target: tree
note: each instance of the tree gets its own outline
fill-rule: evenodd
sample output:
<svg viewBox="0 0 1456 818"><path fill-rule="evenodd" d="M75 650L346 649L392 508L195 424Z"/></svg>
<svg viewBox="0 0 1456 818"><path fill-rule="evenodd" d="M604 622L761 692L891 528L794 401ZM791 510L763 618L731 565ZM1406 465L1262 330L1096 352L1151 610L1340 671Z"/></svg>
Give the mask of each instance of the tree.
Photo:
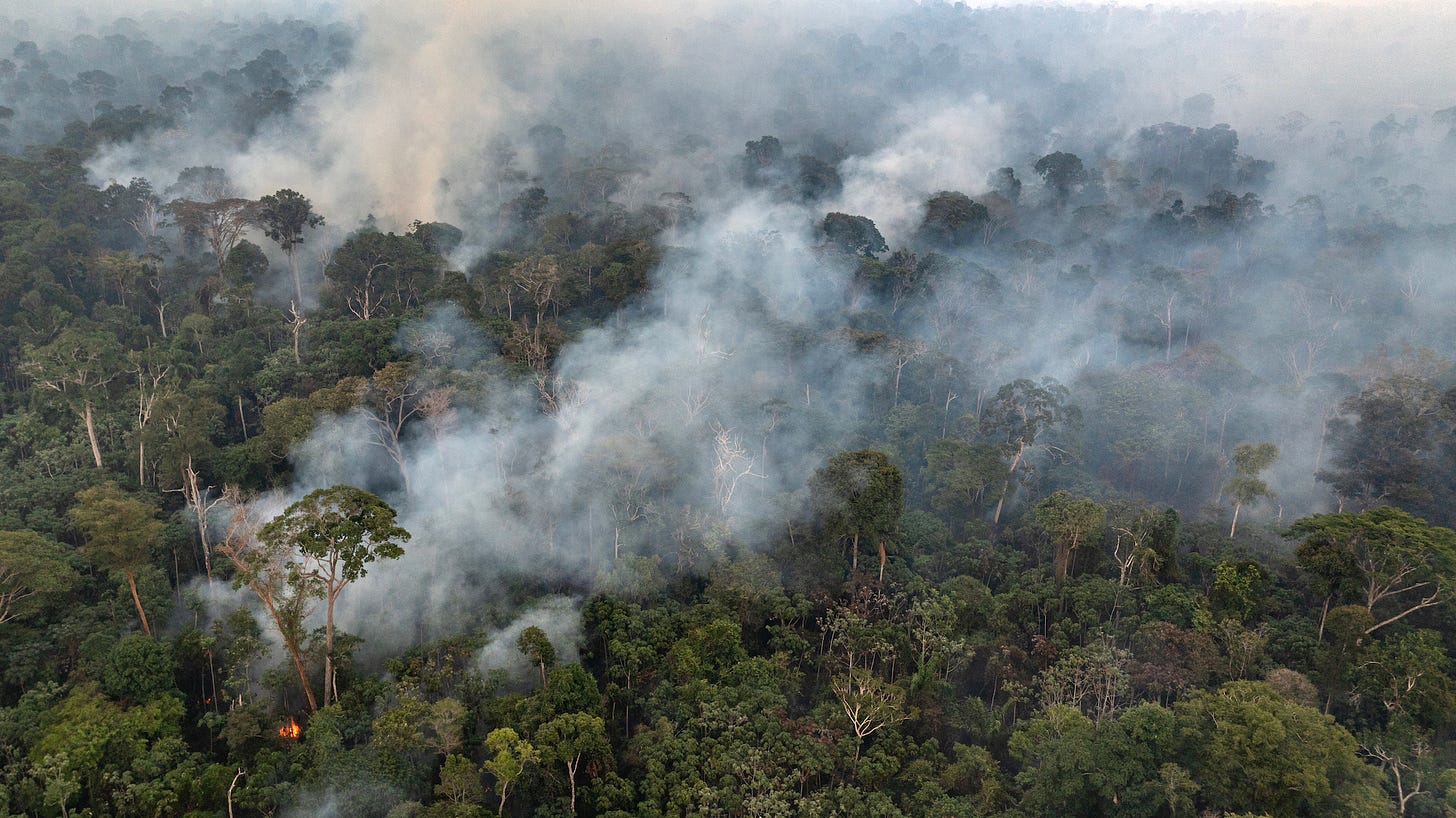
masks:
<svg viewBox="0 0 1456 818"><path fill-rule="evenodd" d="M887 252L889 248L873 221L865 217L835 212L826 215L821 225L821 232L827 244L834 246L843 252L872 258L879 253Z"/></svg>
<svg viewBox="0 0 1456 818"><path fill-rule="evenodd" d="M864 739L884 727L895 724L905 719L904 706L906 691L900 686L886 681L867 668L852 668L848 673L837 676L831 681L831 686L850 724L856 739L854 762L857 767Z"/></svg>
<svg viewBox="0 0 1456 818"><path fill-rule="evenodd" d="M532 744L519 736L513 728L503 727L490 731L485 740L485 747L493 755L484 762L483 769L496 778L500 801L498 815L503 815L509 788L523 773L527 764L539 763L542 755Z"/></svg>
<svg viewBox="0 0 1456 818"><path fill-rule="evenodd" d="M1283 536L1304 538L1296 548L1296 558L1300 566L1321 576L1332 593L1344 586L1353 587L1361 597L1359 601L1371 615L1374 622L1363 631L1367 635L1422 610L1448 602L1456 579L1456 532L1426 522L1394 507L1382 506L1360 513L1319 514L1297 520Z"/></svg>
<svg viewBox="0 0 1456 818"><path fill-rule="evenodd" d="M1379 789L1375 782L1376 770L1359 761L1356 740L1330 716L1282 697L1264 682L1231 682L1212 692L1196 692L1187 700L1174 705L1184 745L1185 766L1201 786L1200 800L1208 810L1224 813L1258 811L1274 817L1381 814Z"/></svg>
<svg viewBox="0 0 1456 818"><path fill-rule="evenodd" d="M985 205L975 202L963 193L950 191L941 191L932 196L925 204L925 213L918 232L926 241L943 246L952 247L963 245L978 237L984 238L986 224L991 217Z"/></svg>
<svg viewBox="0 0 1456 818"><path fill-rule="evenodd" d="M391 311L416 305L433 285L437 258L428 252L418 237L367 230L351 236L335 252L325 271L333 297L339 307L363 320L379 317Z"/></svg>
<svg viewBox="0 0 1456 818"><path fill-rule="evenodd" d="M1005 479L1005 467L999 447L988 443L971 444L957 438L943 438L930 445L926 452L926 465L922 475L932 495L931 500L933 507L945 514L955 514L959 520L984 511L984 506L991 499L998 499L998 488Z"/></svg>
<svg viewBox="0 0 1456 818"><path fill-rule="evenodd" d="M425 410L424 400L427 390L423 379L418 373L417 365L409 361L392 361L376 372L362 389L362 407L366 413L371 434L369 442L381 448L397 466L407 497L411 496L411 483L403 445L405 425L413 417Z"/></svg>
<svg viewBox="0 0 1456 818"><path fill-rule="evenodd" d="M877 542L881 560L881 579L886 559L886 541L894 537L904 506L903 478L900 471L884 453L871 450L838 453L813 474L809 482L811 508L821 521L826 533L836 541L851 540L851 571L857 571L858 551L861 537Z"/></svg>
<svg viewBox="0 0 1456 818"><path fill-rule="evenodd" d="M1059 588L1066 577L1077 549L1087 541L1101 534L1106 518L1106 508L1090 499L1076 498L1064 489L1052 494L1035 507L1032 514L1034 523L1046 533L1052 542L1054 550L1053 562L1055 579Z"/></svg>
<svg viewBox="0 0 1456 818"><path fill-rule="evenodd" d="M99 326L87 322L77 321L63 329L53 341L43 346L25 345L23 370L36 384L60 395L84 423L96 468L104 468L94 417L94 404L104 399L106 385L120 374L121 349L114 334Z"/></svg>
<svg viewBox="0 0 1456 818"><path fill-rule="evenodd" d="M1273 494L1266 482L1260 478L1259 474L1269 467L1278 457L1277 447L1272 443L1246 444L1235 445L1233 457L1236 474L1224 488L1235 501L1234 514L1229 534L1230 539L1234 538L1240 510L1242 506Z"/></svg>
<svg viewBox="0 0 1456 818"><path fill-rule="evenodd" d="M998 523L1006 497L1011 491L1013 478L1028 452L1047 428L1075 418L1078 414L1077 409L1066 404L1068 393L1065 387L1049 379L1040 385L1028 379L1019 379L1000 387L981 414L980 433L1000 446L1010 461L993 516L993 523Z"/></svg>
<svg viewBox="0 0 1456 818"><path fill-rule="evenodd" d="M257 537L271 548L290 546L297 549L298 563L290 569L289 579L307 593L325 601L325 633L324 706L337 695L334 662L334 610L337 599L347 586L367 574L367 565L379 559L396 559L404 554L399 542L409 540L409 532L395 524L395 511L377 496L356 487L341 484L311 492L261 528Z"/></svg>
<svg viewBox="0 0 1456 818"><path fill-rule="evenodd" d="M303 304L300 276L295 257L296 248L302 244L305 229L315 229L324 225L324 217L313 212L310 200L292 189L283 189L259 199L257 218L267 237L276 243L285 254L295 286L296 304Z"/></svg>
<svg viewBox="0 0 1456 818"><path fill-rule="evenodd" d="M219 278L223 276L225 263L229 254L249 228L257 222L258 212L258 203L248 199L232 197L206 201L196 201L188 199L177 199L168 206L177 224L185 233L201 237L213 252Z"/></svg>
<svg viewBox="0 0 1456 818"><path fill-rule="evenodd" d="M1043 179L1047 185L1054 193L1059 204L1063 204L1070 196L1075 188L1086 182L1087 174L1081 159L1073 154L1058 151L1044 156L1037 160L1033 168Z"/></svg>
<svg viewBox="0 0 1456 818"><path fill-rule="evenodd" d="M1447 525L1456 518L1451 512L1450 492L1442 478L1452 472L1451 446L1443 447L1447 457L1442 460L1441 432L1456 423L1456 392L1441 393L1431 381L1408 375L1393 375L1378 379L1340 404L1341 416L1329 421L1327 435L1333 453L1329 469L1318 472L1318 479L1330 484L1343 509L1347 503L1361 509L1383 503L1395 504Z"/></svg>
<svg viewBox="0 0 1456 818"><path fill-rule="evenodd" d="M312 690L303 656L304 633L303 625L310 611L312 597L307 591L292 582L294 549L291 543L279 541L265 541L258 537L259 523L252 518L250 505L235 485L224 489L225 502L233 509L227 533L218 544L218 550L231 561L235 569L233 584L235 588L246 587L257 596L276 628L291 659L310 710L318 710L317 700Z"/></svg>
<svg viewBox="0 0 1456 818"><path fill-rule="evenodd" d="M462 808L473 808L470 812L479 815L478 802L484 798L484 790L479 779L479 770L469 758L451 753L446 758L439 775L439 783L435 788L435 794L458 810L452 815L470 814L458 812Z"/></svg>
<svg viewBox="0 0 1456 818"><path fill-rule="evenodd" d="M546 678L547 668L555 663L556 655L555 649L544 631L539 626L529 626L522 631L517 640L517 648L535 664L539 666L542 686L546 685Z"/></svg>
<svg viewBox="0 0 1456 818"><path fill-rule="evenodd" d="M37 610L42 602L54 595L62 595L70 589L77 579L75 572L66 559L60 545L54 541L32 531L0 531L0 624L28 616Z"/></svg>
<svg viewBox="0 0 1456 818"><path fill-rule="evenodd" d="M570 806L572 815L576 814L577 775L583 761L595 761L609 759L611 755L611 748L605 733L604 720L600 717L578 712L570 712L559 715L542 725L537 732L534 743L540 747L543 761L559 763L565 767L570 787Z"/></svg>
<svg viewBox="0 0 1456 818"><path fill-rule="evenodd" d="M151 565L151 551L164 525L156 517L156 506L125 494L113 481L77 493L77 503L70 511L71 520L84 538L87 558L101 568L124 579L130 591L143 630L149 637L152 633L138 590L137 575Z"/></svg>

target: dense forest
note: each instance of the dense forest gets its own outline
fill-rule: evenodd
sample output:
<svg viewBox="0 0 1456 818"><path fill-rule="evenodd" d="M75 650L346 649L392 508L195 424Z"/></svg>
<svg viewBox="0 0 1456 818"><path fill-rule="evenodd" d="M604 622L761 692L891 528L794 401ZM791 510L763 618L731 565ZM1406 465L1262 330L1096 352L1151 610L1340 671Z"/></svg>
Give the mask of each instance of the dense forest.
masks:
<svg viewBox="0 0 1456 818"><path fill-rule="evenodd" d="M645 2L596 11L563 3L339 5L288 11L67 11L0 14L0 816L925 816L1310 817L1456 815L1456 160L1456 93L1441 76L1456 15L1432 9L1230 8L699 3L673 17Z"/></svg>

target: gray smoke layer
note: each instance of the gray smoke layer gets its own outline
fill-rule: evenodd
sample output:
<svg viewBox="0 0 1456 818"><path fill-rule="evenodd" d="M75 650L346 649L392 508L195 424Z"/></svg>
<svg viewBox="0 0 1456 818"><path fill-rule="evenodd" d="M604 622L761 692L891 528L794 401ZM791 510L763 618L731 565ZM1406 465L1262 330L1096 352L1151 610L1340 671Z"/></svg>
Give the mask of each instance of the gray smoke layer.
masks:
<svg viewBox="0 0 1456 818"><path fill-rule="evenodd" d="M546 585L571 589L643 552L680 571L729 543L753 548L770 539L811 472L836 450L855 447L866 398L893 375L890 363L846 344L801 344L844 321L850 265L818 252L813 227L830 210L870 217L894 248L913 237L930 194L947 189L982 198L996 168L1014 167L1032 204L1051 200L1031 166L1053 150L1081 155L1112 214L1147 213L1170 206L1129 181L1152 168L1130 167L1146 125L1232 126L1240 155L1272 161L1261 202L1284 220L1225 255L1165 251L1130 233L1098 246L1022 223L1021 232L1047 240L1052 256L1017 259L967 249L956 262L996 268L1024 305L1013 311L965 286L924 316L920 338L970 369L959 407L1012 378L1053 376L1067 383L1140 360L1108 318L1138 297L1127 282L1146 260L1202 272L1268 264L1312 265L1291 224L1315 211L1330 228L1358 229L1377 210L1412 231L1456 216L1456 175L1429 172L1449 158L1448 127L1432 116L1456 102L1434 66L1445 65L1453 12L1438 6L1222 7L1197 13L1111 6L981 9L939 4L698 4L671 18L646 1L599 11L579 3L351 5L349 62L301 96L298 108L239 144L220 147L200 125L108 148L91 167L97 179L171 178L188 165L222 166L246 196L298 188L341 230L373 214L385 229L439 219L466 229L468 247L486 250L499 241L499 205L554 169L529 136L534 125L559 126L569 155L622 158L628 171L605 198L630 210L668 193L687 193L702 219L674 230L647 299L569 343L549 383L485 372L448 427L411 427L402 459L407 482L370 442L365 416L327 417L293 454L298 476L291 496L342 481L386 491L414 538L403 561L376 568L341 600L340 622L380 652L502 616L505 575L535 575ZM1353 360L1445 324L1456 283L1448 241L1407 244L1360 271L1330 259L1331 286L1298 292L1248 279L1254 311L1221 319L1243 329L1224 354L1275 390L1195 396L1224 413L1187 418L1188 435L1233 442L1278 434L1284 454L1272 475L1285 503L1305 514L1324 501L1312 474L1320 449L1319 418L1340 398L1306 383L1322 360ZM836 167L843 189L809 206L743 184L743 143L767 135ZM1412 323L1399 327L1356 326L1340 317L1341 304L1404 288L1412 294ZM404 334L443 336L465 360L484 345L467 322L442 311ZM1060 278L1080 264L1096 267L1104 277L1070 307ZM1147 411L1181 411L1190 395L1152 392ZM571 608L540 609L566 635ZM1134 321L1152 322L1152 310L1128 310ZM1189 208L1210 191L1187 190ZM1197 344L1186 328L1180 351Z"/></svg>

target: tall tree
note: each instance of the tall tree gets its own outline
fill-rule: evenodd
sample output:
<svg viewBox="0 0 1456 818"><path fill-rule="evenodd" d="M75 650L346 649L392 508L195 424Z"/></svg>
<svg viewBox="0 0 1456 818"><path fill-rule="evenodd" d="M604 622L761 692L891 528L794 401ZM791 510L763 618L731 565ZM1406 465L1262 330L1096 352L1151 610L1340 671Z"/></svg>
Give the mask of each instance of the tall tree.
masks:
<svg viewBox="0 0 1456 818"><path fill-rule="evenodd" d="M820 229L826 243L835 247L846 253L868 257L873 257L880 253L889 251L888 245L872 220L866 217L836 212L831 212L824 217Z"/></svg>
<svg viewBox="0 0 1456 818"><path fill-rule="evenodd" d="M89 322L77 321L63 329L53 341L41 347L27 345L24 350L23 371L38 385L59 394L80 418L85 426L96 468L104 467L94 417L94 406L106 397L105 386L121 373L121 348L114 334Z"/></svg>
<svg viewBox="0 0 1456 818"><path fill-rule="evenodd" d="M1360 513L1319 514L1297 520L1284 535L1304 539L1296 549L1297 562L1303 567L1318 574L1333 589L1343 586L1358 588L1359 601L1371 615L1373 623L1363 630L1368 635L1421 610L1448 602L1456 585L1456 531L1430 524L1394 507L1382 506Z"/></svg>
<svg viewBox="0 0 1456 818"><path fill-rule="evenodd" d="M1042 177L1048 188L1052 190L1059 205L1064 204L1075 190L1087 181L1088 176L1082 160L1074 154L1059 151L1044 156L1037 160L1033 168Z"/></svg>
<svg viewBox="0 0 1456 818"><path fill-rule="evenodd" d="M395 524L396 513L386 502L362 489L343 484L311 492L260 529L258 537L272 548L291 546L297 549L298 566L290 572L290 580L325 602L324 706L328 705L337 694L334 657L334 615L337 599L348 585L367 574L367 565L379 559L396 559L405 553L399 543L410 538L409 532Z"/></svg>
<svg viewBox="0 0 1456 818"><path fill-rule="evenodd" d="M572 815L576 815L577 776L583 762L611 758L611 748L605 733L604 721L601 717L579 712L569 712L557 716L540 727L535 737L544 761L558 763L564 766L570 787L570 806Z"/></svg>
<svg viewBox="0 0 1456 818"><path fill-rule="evenodd" d="M151 565L152 549L164 525L156 518L156 506L124 493L113 481L77 493L77 503L70 511L71 520L85 540L85 553L89 560L104 570L123 579L128 587L144 632L150 637L152 633L138 590L137 575Z"/></svg>
<svg viewBox="0 0 1456 818"><path fill-rule="evenodd" d="M1274 443L1246 444L1237 444L1232 455L1236 473L1225 488L1235 502L1233 519L1229 534L1230 539L1234 537L1241 508L1246 504L1252 503L1261 498L1271 496L1272 492L1264 480L1258 476L1278 458L1278 449Z"/></svg>
<svg viewBox="0 0 1456 818"><path fill-rule="evenodd" d="M981 434L1000 446L1009 459L1004 482L993 516L993 523L998 523L1005 500L1012 489L1012 481L1030 450L1049 427L1075 419L1079 413L1076 407L1066 405L1068 393L1065 387L1049 379L1040 385L1028 379L1020 379L1001 386L983 410L980 421Z"/></svg>
<svg viewBox="0 0 1456 818"><path fill-rule="evenodd" d="M1067 575L1076 552L1085 543L1101 534L1106 518L1107 508L1089 499L1075 497L1067 491L1057 491L1038 504L1033 511L1033 519L1037 526L1046 532L1053 545L1053 563L1055 579L1059 587Z"/></svg>
<svg viewBox="0 0 1456 818"><path fill-rule="evenodd" d="M172 202L169 207L178 226L186 233L201 237L213 252L219 278L223 277L225 264L229 254L249 228L258 222L258 202L242 198L221 198L213 201L196 201L188 199L179 199Z"/></svg>
<svg viewBox="0 0 1456 818"><path fill-rule="evenodd" d="M532 744L519 736L513 728L503 727L490 731L485 740L485 748L493 755L484 762L483 769L495 776L500 799L498 815L503 816L509 788L523 773L527 764L539 763L542 755Z"/></svg>
<svg viewBox="0 0 1456 818"><path fill-rule="evenodd" d="M246 587L256 595L278 632L298 676L303 694L311 710L317 710L318 704L310 683L304 656L304 623L310 612L313 597L308 592L290 581L294 566L294 549L291 543L280 540L265 541L258 537L260 522L253 517L251 505L235 485L224 489L225 501L233 513L226 532L216 547L233 565L235 570L233 582L235 588Z"/></svg>
<svg viewBox="0 0 1456 818"><path fill-rule="evenodd" d="M34 611L41 602L52 595L65 593L75 582L76 574L67 561L60 545L54 541L32 531L0 531L0 624L28 615Z"/></svg>
<svg viewBox="0 0 1456 818"><path fill-rule="evenodd" d="M303 242L305 229L315 229L324 225L324 217L313 212L310 200L294 190L285 188L259 199L257 217L267 237L276 243L285 254L295 287L296 304L301 306L303 302L301 279L295 257L296 250Z"/></svg>
<svg viewBox="0 0 1456 818"><path fill-rule="evenodd" d="M348 238L335 252L325 270L330 289L328 293L338 306L364 320L379 317L391 311L419 304L425 292L433 287L438 258L428 252L417 236L365 231Z"/></svg>
<svg viewBox="0 0 1456 818"><path fill-rule="evenodd" d="M822 521L826 534L837 541L851 540L851 571L857 571L859 545L862 538L876 542L881 556L881 579L886 559L886 542L895 536L904 505L903 478L900 471L883 452L870 450L841 452L834 456L812 476L809 482L811 511Z"/></svg>

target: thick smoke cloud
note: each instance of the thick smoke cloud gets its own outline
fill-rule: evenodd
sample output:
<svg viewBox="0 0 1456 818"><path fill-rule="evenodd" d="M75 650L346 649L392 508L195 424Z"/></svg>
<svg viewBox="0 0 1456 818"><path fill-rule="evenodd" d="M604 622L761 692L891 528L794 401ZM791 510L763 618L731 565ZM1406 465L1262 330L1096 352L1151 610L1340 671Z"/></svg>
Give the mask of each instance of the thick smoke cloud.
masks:
<svg viewBox="0 0 1456 818"><path fill-rule="evenodd" d="M529 181L559 172L529 136L535 125L560 127L568 156L623 156L632 171L609 197L630 209L676 191L690 195L702 221L675 229L649 296L565 347L549 384L491 374L448 429L414 429L405 442L406 493L394 464L369 443L366 417L326 417L296 452L296 494L342 481L386 492L415 536L403 561L374 571L340 603L340 622L380 653L483 621L508 621L504 575L536 574L545 589L570 591L619 564L617 552L653 551L667 570L692 570L692 553L769 541L806 478L832 452L857 446L868 397L891 378L891 363L852 344L795 345L794 338L826 335L846 321L852 262L821 252L813 227L831 210L872 218L893 248L914 239L928 197L945 189L983 197L997 168L1014 167L1030 204L1052 200L1032 166L1053 150L1083 156L1094 187L1123 215L1173 206L1126 192L1143 128L1164 122L1233 127L1239 155L1274 162L1259 195L1283 220L1220 257L1191 257L1130 232L1098 247L1049 223L1019 227L1054 244L1050 258L967 249L957 261L1007 270L1006 283L1038 308L1013 312L964 292L925 317L923 338L966 360L980 395L1016 377L1054 376L1067 384L1140 359L1108 313L1149 324L1153 311L1134 308L1136 273L1157 262L1197 272L1308 263L1289 219L1314 209L1332 226L1351 226L1406 196L1405 227L1451 220L1456 178L1429 171L1450 155L1431 113L1456 103L1431 66L1444 65L1451 12L1430 6L1302 9L1256 6L1189 12L1116 7L981 9L935 5L702 4L668 18L656 4L461 3L349 5L340 15L353 35L347 61L300 95L297 108L238 143L220 146L202 123L106 149L91 168L98 181L145 176L164 184L188 165L223 166L245 196L291 187L306 193L340 234L372 214L386 230L438 219L464 227L469 248L488 249L501 239L498 209ZM1241 345L1222 350L1254 376L1289 389L1199 396L1224 411L1185 419L1189 434L1227 442L1278 436L1285 454L1271 474L1291 514L1319 510L1326 496L1312 478L1322 431L1307 419L1329 413L1341 395L1304 388L1314 357L1357 359L1440 321L1455 279L1446 242L1393 249L1374 272L1332 267L1335 274L1387 276L1346 290L1418 292L1409 327L1352 326L1330 311L1341 289L1296 291L1249 279L1257 310L1219 317ZM843 188L811 203L743 183L743 143L767 135L838 170ZM423 325L463 352L485 346L466 321L438 312ZM1068 297L1067 274L1081 264L1105 273L1082 299ZM567 605L537 611L565 639L576 612ZM1174 412L1188 396L1168 393L1147 400ZM1197 329L1185 323L1177 352L1197 344ZM1211 191L1187 189L1189 209Z"/></svg>

